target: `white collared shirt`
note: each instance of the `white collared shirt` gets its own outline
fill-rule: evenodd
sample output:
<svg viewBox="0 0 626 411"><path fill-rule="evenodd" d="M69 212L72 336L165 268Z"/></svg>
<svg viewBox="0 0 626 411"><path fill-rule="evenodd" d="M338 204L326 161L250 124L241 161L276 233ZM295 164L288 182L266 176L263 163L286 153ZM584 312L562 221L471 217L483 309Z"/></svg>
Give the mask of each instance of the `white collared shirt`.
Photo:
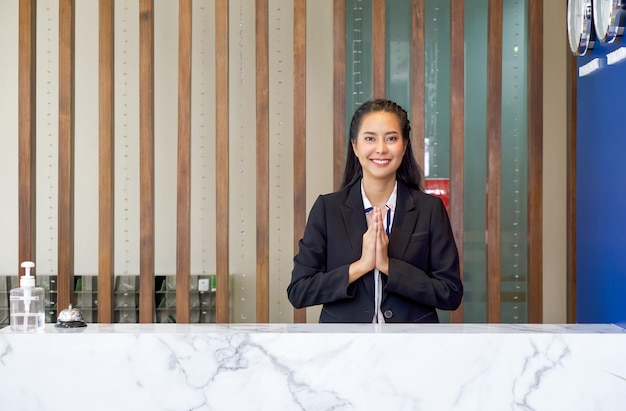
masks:
<svg viewBox="0 0 626 411"><path fill-rule="evenodd" d="M381 273L376 267L374 273L375 292L374 303L374 316L372 322L375 323L384 323L385 321L380 307L382 300L382 288ZM383 218L383 224L386 234L390 235L395 212L397 195L397 180L394 186L394 188L389 198L386 203L387 214L385 218ZM369 228L371 218L368 218L368 214L372 212L372 205L365 193L362 180L361 181L361 191L364 207L366 214L366 220Z"/></svg>

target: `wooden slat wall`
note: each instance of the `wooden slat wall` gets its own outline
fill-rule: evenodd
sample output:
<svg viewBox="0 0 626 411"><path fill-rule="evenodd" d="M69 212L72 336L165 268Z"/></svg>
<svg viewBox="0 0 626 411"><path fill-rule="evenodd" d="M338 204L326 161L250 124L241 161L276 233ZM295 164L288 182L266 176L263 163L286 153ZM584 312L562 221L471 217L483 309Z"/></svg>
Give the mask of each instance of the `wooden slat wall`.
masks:
<svg viewBox="0 0 626 411"><path fill-rule="evenodd" d="M98 323L112 323L114 319L114 301L113 297L114 285L114 0L100 0L99 5L99 215L98 288Z"/></svg>
<svg viewBox="0 0 626 411"><path fill-rule="evenodd" d="M215 49L216 71L215 75L216 87L216 135L215 163L216 167L216 306L216 323L229 323L229 112L228 108L229 104L228 84L229 80L228 72L229 68L228 61L229 48L228 35L228 0L215 0Z"/></svg>
<svg viewBox="0 0 626 411"><path fill-rule="evenodd" d="M412 0L412 24L411 41L412 45L411 60L411 111L412 147L413 153L418 163L423 169L425 156L424 154L425 116L425 54L424 41L425 37L424 18L424 0Z"/></svg>
<svg viewBox="0 0 626 411"><path fill-rule="evenodd" d="M487 177L487 322L492 323L499 323L501 317L500 308L501 276L500 272L501 266L500 224L501 208L501 144L502 82L502 66L503 0L489 0L488 27L488 53L487 128L487 146L488 154Z"/></svg>
<svg viewBox="0 0 626 411"><path fill-rule="evenodd" d="M372 0L372 90L372 98L386 98L386 0Z"/></svg>
<svg viewBox="0 0 626 411"><path fill-rule="evenodd" d="M73 0L59 0L59 104L58 111L59 121L58 125L59 133L58 138L59 142L58 187L58 245L57 306L60 311L73 303L74 279L74 62L75 58L74 47L75 8Z"/></svg>
<svg viewBox="0 0 626 411"><path fill-rule="evenodd" d="M451 125L450 148L451 152L450 167L450 205L451 223L459 254L461 273L463 278L464 246L464 131L465 127L464 116L455 113L465 113L465 90L464 81L465 73L464 50L465 46L464 29L464 1L458 1L451 9L451 43L450 80L451 100L450 109L452 113L450 117ZM463 303L457 310L451 313L451 322L458 323L463 322L464 314Z"/></svg>
<svg viewBox="0 0 626 411"><path fill-rule="evenodd" d="M543 31L543 0L530 0L529 5L529 78L528 103L529 129L528 140L529 144L528 157L529 182L528 191L529 268L528 279L528 323L543 323L542 255L543 219L542 207L543 147Z"/></svg>
<svg viewBox="0 0 626 411"><path fill-rule="evenodd" d="M18 251L19 259L16 274L23 271L19 266L22 261L36 261L36 127L36 24L37 0L20 0L19 6L18 89L18 150L19 154L18 165L19 214L18 235Z"/></svg>
<svg viewBox="0 0 626 411"><path fill-rule="evenodd" d="M58 304L60 309L72 302L73 292L74 218L73 201L74 179L74 30L75 0L59 0L59 255ZM140 0L140 291L140 322L154 322L154 0ZM99 296L99 322L113 322L114 114L113 0L100 0L100 45L99 81L100 149ZM488 173L487 220L488 322L500 322L500 237L502 26L503 0L489 0L488 80ZM19 230L19 261L35 258L35 66L36 0L20 0L19 51ZM529 108L529 239L530 245L529 322L542 322L542 246L541 242L542 142L542 47L543 0L530 0L530 19ZM216 29L216 120L216 221L217 323L229 322L229 217L228 0L215 0ZM179 0L179 80L177 282L177 321L189 322L190 228L191 73L191 36L192 0ZM269 99L268 0L256 0L257 170L257 322L269 322ZM303 233L306 214L306 0L294 0L294 250ZM334 186L339 188L345 160L345 31L346 5L344 0L334 0L333 103ZM424 86L424 0L412 0L412 118L414 133L414 152L419 163L423 163ZM464 127L462 115L451 118L452 225L463 258L463 161ZM464 112L464 9L462 1L451 9L451 107L453 112ZM373 0L374 95L383 97L385 92L385 0ZM574 267L575 203L575 129L570 125L568 198L568 302L572 301L575 286ZM570 123L575 125L575 101L570 95ZM297 310L293 321L306 322L306 311ZM568 304L568 320L575 321L575 305ZM451 317L455 323L463 320L462 308Z"/></svg>
<svg viewBox="0 0 626 411"><path fill-rule="evenodd" d="M294 129L294 146L293 150L294 178L293 193L294 209L294 255L298 250L298 240L303 237L307 214L306 205L306 31L306 15L307 0L294 0ZM306 309L294 309L294 323L306 323Z"/></svg>
<svg viewBox="0 0 626 411"><path fill-rule="evenodd" d="M139 86L139 94L140 184L140 260L139 321L143 323L151 323L154 319L154 273L155 242L154 237L155 230L154 215L154 75L154 0L140 0L139 7L139 65L140 69Z"/></svg>
<svg viewBox="0 0 626 411"><path fill-rule="evenodd" d="M177 239L176 246L177 250L176 259L176 323L190 323L190 304L189 300L190 278L190 254L191 232L190 222L191 206L191 74L192 28L192 0L179 0L179 49L178 72L178 146L177 199Z"/></svg>
<svg viewBox="0 0 626 411"><path fill-rule="evenodd" d="M256 0L256 132L257 136L256 141L256 246L256 323L269 323L269 65L268 0Z"/></svg>
<svg viewBox="0 0 626 411"><path fill-rule="evenodd" d="M345 70L346 60L345 56L346 50L345 36L346 28L346 9L345 0L334 0L333 7L333 42L334 46L333 53L333 111L334 115L333 120L333 171L334 189L340 188L345 161L346 139L345 132L346 110L346 100L345 96L346 90L346 77Z"/></svg>

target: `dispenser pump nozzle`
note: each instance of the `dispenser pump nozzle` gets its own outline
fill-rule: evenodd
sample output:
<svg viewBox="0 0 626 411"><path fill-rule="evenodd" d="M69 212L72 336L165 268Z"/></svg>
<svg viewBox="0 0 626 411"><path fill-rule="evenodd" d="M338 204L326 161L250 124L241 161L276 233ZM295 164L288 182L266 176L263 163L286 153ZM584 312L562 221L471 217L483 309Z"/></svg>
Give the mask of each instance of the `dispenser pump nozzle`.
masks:
<svg viewBox="0 0 626 411"><path fill-rule="evenodd" d="M35 267L35 263L31 261L26 261L21 263L21 267L25 269L25 275L21 277L20 282L20 286L23 287L34 287L35 285L35 277L31 275L31 269Z"/></svg>

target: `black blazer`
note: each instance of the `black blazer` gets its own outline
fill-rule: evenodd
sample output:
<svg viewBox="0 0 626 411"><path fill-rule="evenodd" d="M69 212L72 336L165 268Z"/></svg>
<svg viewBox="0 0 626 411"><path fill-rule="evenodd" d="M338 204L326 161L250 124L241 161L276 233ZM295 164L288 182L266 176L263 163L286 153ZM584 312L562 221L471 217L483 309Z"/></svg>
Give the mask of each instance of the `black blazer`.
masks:
<svg viewBox="0 0 626 411"><path fill-rule="evenodd" d="M380 276L384 282L381 309L386 322L439 322L435 309L454 310L460 305L463 293L463 286L460 278L459 259L447 212L440 198L409 188L398 180L396 208L389 241L389 274ZM289 301L297 308L323 304L319 322L338 322L371 323L374 315L374 270L368 273L348 286L348 273L349 265L360 258L362 249L362 237L367 227L359 180L358 182L337 192L319 196L311 209L303 237L299 242L299 250L294 259L292 278L287 290Z"/></svg>

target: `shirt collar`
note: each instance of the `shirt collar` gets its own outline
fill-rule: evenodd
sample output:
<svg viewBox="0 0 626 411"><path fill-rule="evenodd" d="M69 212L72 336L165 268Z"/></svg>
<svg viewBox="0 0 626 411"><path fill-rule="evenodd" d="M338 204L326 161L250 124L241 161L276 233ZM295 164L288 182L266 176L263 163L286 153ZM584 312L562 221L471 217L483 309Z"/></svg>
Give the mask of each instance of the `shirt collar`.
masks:
<svg viewBox="0 0 626 411"><path fill-rule="evenodd" d="M397 180L394 185L394 188L389 198L386 203L386 205L391 211L395 211L397 196ZM373 207L370 201L367 197L364 190L362 179L361 180L361 192L363 201L364 209L366 210Z"/></svg>

